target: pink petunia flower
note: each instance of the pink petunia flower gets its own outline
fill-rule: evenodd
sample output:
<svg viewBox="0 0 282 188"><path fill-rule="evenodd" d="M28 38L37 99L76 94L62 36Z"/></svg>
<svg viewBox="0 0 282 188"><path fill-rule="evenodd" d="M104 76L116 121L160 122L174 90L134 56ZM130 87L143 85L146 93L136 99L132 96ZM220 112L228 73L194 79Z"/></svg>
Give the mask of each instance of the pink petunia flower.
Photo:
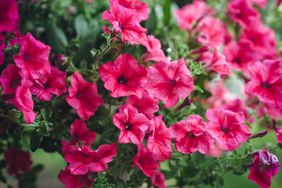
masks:
<svg viewBox="0 0 282 188"><path fill-rule="evenodd" d="M162 119L162 116L160 115L151 120L150 123L152 131L152 134L148 137L147 146L148 150L155 154L158 159L158 160L163 161L168 160L171 156L172 155L171 138L170 130L167 128Z"/></svg>
<svg viewBox="0 0 282 188"><path fill-rule="evenodd" d="M103 100L101 96L98 93L96 84L92 83L86 81L79 72L75 72L72 76L71 81L71 86L68 90L69 94L66 98L67 103L74 108L75 108L80 118L84 120L88 120L90 117L94 115L98 107L98 106L103 104Z"/></svg>
<svg viewBox="0 0 282 188"><path fill-rule="evenodd" d="M282 103L282 99L281 101L282 95L282 62L280 61L265 60L262 64L262 62L257 62L252 65L249 66L250 80L247 84L246 83L245 90L246 94L253 95L257 96L259 100L265 103L269 103L280 106Z"/></svg>
<svg viewBox="0 0 282 188"><path fill-rule="evenodd" d="M144 39L146 36L146 29L142 27L139 23L140 20L136 19L141 15L135 11L137 10L131 9L126 8L117 2L119 1L117 0L113 0L111 1L110 2L110 10L105 11L102 16L102 19L107 21L110 22L113 28L114 32L120 34L121 39L123 42L127 42L131 44L143 44Z"/></svg>
<svg viewBox="0 0 282 188"><path fill-rule="evenodd" d="M31 87L31 91L33 95L35 95L38 99L46 101L50 101L52 98L53 94L57 96L61 96L62 95L67 91L66 84L66 80L67 74L56 67L51 67L51 71L50 75L47 76L47 78L44 78L45 82L44 80L42 84L39 80L34 81L34 85Z"/></svg>
<svg viewBox="0 0 282 188"><path fill-rule="evenodd" d="M244 113L237 113L227 110L219 109L213 108L215 109L208 109L206 113L206 118L208 119L207 128L208 132L214 137L219 147L220 148L227 151L231 151L236 149L240 147L243 143L247 141L251 134L248 127L244 124L245 118L243 114Z"/></svg>
<svg viewBox="0 0 282 188"><path fill-rule="evenodd" d="M4 153L4 157L6 161L7 165L7 171L9 175L19 175L23 173L25 173L31 170L32 166L32 162L31 158L30 153L27 152L19 148L15 147L9 147Z"/></svg>
<svg viewBox="0 0 282 188"><path fill-rule="evenodd" d="M143 141L145 134L145 132L148 128L149 121L145 115L141 113L139 113L137 109L129 104L124 104L126 105L122 105L119 109L119 113L113 115L113 122L114 124L121 132L119 136L118 141L120 143L129 143L130 141L135 144L139 144Z"/></svg>
<svg viewBox="0 0 282 188"><path fill-rule="evenodd" d="M2 93L5 94L14 94L16 90L17 87L19 86L22 79L19 68L15 65L13 64L9 64L2 72L0 78L0 82L3 86L3 88L4 88Z"/></svg>
<svg viewBox="0 0 282 188"><path fill-rule="evenodd" d="M0 0L0 32L11 32L16 31L18 30L19 18L18 8L17 1L15 0Z"/></svg>
<svg viewBox="0 0 282 188"><path fill-rule="evenodd" d="M187 154L193 153L197 151L198 151L203 154L207 154L208 152L211 148L213 143L213 139L206 129L206 124L199 115L190 115L186 119L170 126L171 133L175 141L175 146L176 150L182 153Z"/></svg>
<svg viewBox="0 0 282 188"><path fill-rule="evenodd" d="M134 157L133 161L134 165L142 171L146 176L151 177L157 172L160 166L159 162L157 160L156 156L143 145L141 143L138 147L138 152Z"/></svg>
<svg viewBox="0 0 282 188"><path fill-rule="evenodd" d="M192 78L188 69L185 64L184 59L174 61L170 62L160 62L153 65L149 68L149 75L148 82L146 86L146 89L150 95L164 101L166 108L172 107L178 103L179 99L183 99L187 97L192 91L194 87Z"/></svg>
<svg viewBox="0 0 282 188"><path fill-rule="evenodd" d="M73 123L71 125L71 138L72 144L80 143L88 145L92 145L93 143L96 139L96 133L90 130L89 129L83 120L78 120L78 119Z"/></svg>
<svg viewBox="0 0 282 188"><path fill-rule="evenodd" d="M65 186L65 188L77 188L84 187L89 188L93 185L94 181L94 179L91 179L88 174L84 175L77 175L71 174L71 172L67 169L65 170L61 170L59 174L58 173L58 178Z"/></svg>
<svg viewBox="0 0 282 188"><path fill-rule="evenodd" d="M282 144L282 128L280 127L275 130L275 131L278 143Z"/></svg>
<svg viewBox="0 0 282 188"><path fill-rule="evenodd" d="M71 174L76 175L84 175L90 172L100 172L104 171L108 169L108 165L106 165L114 159L112 158L117 156L117 146L114 144L106 144L99 146L99 148L95 151L91 149L91 147L86 145L82 145L82 147L77 147L75 151L67 152L65 155L65 161L69 163L69 165L67 168L70 172Z"/></svg>
<svg viewBox="0 0 282 188"><path fill-rule="evenodd" d="M33 79L39 79L43 76L50 74L51 68L50 61L49 63L50 46L48 46L37 40L29 33L27 35L21 38L20 43L20 53L14 56L14 60L16 64L21 70L24 76L29 76Z"/></svg>
<svg viewBox="0 0 282 188"><path fill-rule="evenodd" d="M151 178L152 185L153 185L159 188L166 188L166 185L165 178L164 174L159 171L158 171L154 173Z"/></svg>
<svg viewBox="0 0 282 188"><path fill-rule="evenodd" d="M189 4L176 11L176 16L178 24L181 29L188 30L188 31L192 29L195 24L200 21L204 18L208 16L211 16L214 12L215 11L204 2L205 1L200 0L196 0L191 4Z"/></svg>
<svg viewBox="0 0 282 188"><path fill-rule="evenodd" d="M268 2L268 0L251 0L251 2L257 5L261 8L265 8Z"/></svg>
<svg viewBox="0 0 282 188"><path fill-rule="evenodd" d="M265 150L256 152L253 155L253 162L250 168L250 174L248 175L248 179L254 182L260 186L262 188L270 188L272 179L272 177L277 175L279 171L280 164L278 159L275 155L270 153L269 153L266 148Z"/></svg>
<svg viewBox="0 0 282 188"><path fill-rule="evenodd" d="M146 38L144 45L146 47L147 51L142 57L142 60L146 62L151 61L159 62L164 61L168 61L168 60L165 55L161 48L161 42L152 35L148 35Z"/></svg>
<svg viewBox="0 0 282 188"><path fill-rule="evenodd" d="M99 69L99 74L102 80L105 82L104 87L111 91L111 96L115 98L126 96L135 95L139 98L141 98L144 91L143 86L146 81L147 74L148 74L146 69L140 65L138 63L131 55L127 54L121 54L117 59L112 62L109 62L101 65Z"/></svg>
<svg viewBox="0 0 282 188"><path fill-rule="evenodd" d="M142 113L147 116L148 119L150 119L154 117L154 113L156 113L159 109L158 103L157 99L152 98L148 93L144 91L142 97L143 98L139 98L134 95L129 96L126 100L126 103L131 105L135 107L138 111L140 113Z"/></svg>

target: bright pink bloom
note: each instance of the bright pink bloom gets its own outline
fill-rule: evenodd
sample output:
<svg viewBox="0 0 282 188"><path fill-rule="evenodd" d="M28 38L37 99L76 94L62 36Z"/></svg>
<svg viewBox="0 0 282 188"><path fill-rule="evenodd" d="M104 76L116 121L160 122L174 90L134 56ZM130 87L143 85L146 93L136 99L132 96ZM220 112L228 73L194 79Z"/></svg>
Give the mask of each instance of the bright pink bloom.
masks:
<svg viewBox="0 0 282 188"><path fill-rule="evenodd" d="M206 129L206 125L205 123L200 116L196 115L190 115L186 119L179 122L175 124L171 125L170 129L172 135L175 140L175 146L176 150L182 153L187 154L193 153L197 151L198 151L203 154L207 154L211 147L213 143L213 139Z"/></svg>
<svg viewBox="0 0 282 188"><path fill-rule="evenodd" d="M66 85L66 80L67 74L56 67L51 67L51 73L47 77L45 82L44 80L42 84L40 81L36 80L32 88L31 89L32 94L36 96L37 98L41 100L50 101L52 98L53 94L57 96L59 96L63 95L66 91L67 90Z"/></svg>
<svg viewBox="0 0 282 188"><path fill-rule="evenodd" d="M0 65L4 64L4 60L5 56L4 58L4 52L3 51L5 47L5 37L4 36L0 34Z"/></svg>
<svg viewBox="0 0 282 188"><path fill-rule="evenodd" d="M37 40L29 33L21 39L20 44L20 53L14 56L14 60L17 66L20 68L24 75L29 76L33 79L38 79L41 77L49 74L51 70L51 66L49 61L50 47Z"/></svg>
<svg viewBox="0 0 282 188"><path fill-rule="evenodd" d="M88 120L90 117L94 115L99 105L103 104L103 100L101 96L98 93L96 84L88 82L87 82L79 72L75 72L72 76L71 81L71 86L68 90L69 94L66 98L67 103L74 108L75 108L80 118L84 120Z"/></svg>
<svg viewBox="0 0 282 188"><path fill-rule="evenodd" d="M71 174L71 172L67 169L63 171L61 170L59 174L58 173L58 178L65 186L65 188L79 188L84 187L89 188L93 186L94 180L90 178L88 174L84 175L75 175Z"/></svg>
<svg viewBox="0 0 282 188"><path fill-rule="evenodd" d="M277 61L267 60L262 63L263 62L257 62L250 66L249 69L250 77L250 81L246 84L245 89L246 93L248 94L257 96L260 101L267 103L275 104L280 106L282 103L282 99L281 101L282 95L282 61Z"/></svg>
<svg viewBox="0 0 282 188"><path fill-rule="evenodd" d="M209 51L202 54L201 55L200 60L204 62L206 64L206 68L210 71L214 71L222 75L226 75L230 74L230 68L228 63L226 62L225 57L223 54L219 53L217 48L214 48L212 53Z"/></svg>
<svg viewBox="0 0 282 188"><path fill-rule="evenodd" d="M130 9L126 8L118 3L118 0L112 0L110 3L110 10L105 11L102 16L102 19L106 20L110 22L115 32L120 34L121 39L123 42L127 42L131 44L142 44L144 39L147 36L145 35L147 30L140 25L138 20L137 17L140 16L134 9Z"/></svg>
<svg viewBox="0 0 282 188"><path fill-rule="evenodd" d="M141 1L142 0L110 0L110 6L116 6L118 4L122 6L127 9L135 11L134 16L136 20L136 21L140 22L141 21L147 20L149 16L149 7L146 3Z"/></svg>
<svg viewBox="0 0 282 188"><path fill-rule="evenodd" d="M19 17L17 1L15 0L0 0L0 33L3 32L12 32L18 30Z"/></svg>
<svg viewBox="0 0 282 188"><path fill-rule="evenodd" d="M282 127L281 129L280 127L275 130L275 131L277 138L278 143L282 144Z"/></svg>
<svg viewBox="0 0 282 188"><path fill-rule="evenodd" d="M139 98L141 98L144 90L143 86L146 81L147 74L147 70L138 63L131 55L127 54L121 54L117 59L112 62L109 62L101 65L99 69L99 74L102 80L105 82L104 87L111 91L111 97L117 98L122 96L126 96L135 95Z"/></svg>
<svg viewBox="0 0 282 188"><path fill-rule="evenodd" d="M96 139L96 133L90 130L89 129L83 120L78 120L77 118L73 124L72 122L71 129L71 139L73 144L80 143L82 143L88 145L92 145L93 143Z"/></svg>
<svg viewBox="0 0 282 188"><path fill-rule="evenodd" d="M126 103L131 105L135 107L138 111L140 113L142 113L147 116L148 119L150 119L154 117L154 113L156 113L159 109L158 102L157 100L152 98L152 97L148 95L148 93L144 91L142 97L143 98L139 98L134 95L129 96L126 100Z"/></svg>
<svg viewBox="0 0 282 188"><path fill-rule="evenodd" d="M211 16L214 12L214 10L212 8L208 7L206 3L203 1L199 0L195 0L192 4L189 4L176 11L176 16L178 24L181 29L187 30L191 30L196 23L200 21L204 18L208 16Z"/></svg>
<svg viewBox="0 0 282 188"><path fill-rule="evenodd" d="M282 105L278 106L280 105L274 105L270 103L264 103L261 110L262 113L261 114L260 113L261 117L267 115L269 115L271 118L276 119L280 119L282 116Z"/></svg>
<svg viewBox="0 0 282 188"><path fill-rule="evenodd" d="M226 102L222 107L223 109L232 111L238 113L243 113L246 118L248 117L248 113L246 109L246 107L243 101L242 100L237 98L238 99L235 99L231 101Z"/></svg>
<svg viewBox="0 0 282 188"><path fill-rule="evenodd" d="M268 0L251 0L253 3L257 5L261 8L265 8L268 2Z"/></svg>
<svg viewBox="0 0 282 188"><path fill-rule="evenodd" d="M200 22L198 27L197 29L200 33L198 40L202 45L208 45L215 46L222 45L226 43L226 40L229 40L230 37L226 26L220 19L211 17L207 17Z"/></svg>
<svg viewBox="0 0 282 188"><path fill-rule="evenodd" d="M4 88L2 93L5 94L14 94L16 90L16 89L20 84L22 77L20 74L20 70L19 69L16 65L12 64L9 64L2 72L1 76L0 77L0 82Z"/></svg>
<svg viewBox="0 0 282 188"><path fill-rule="evenodd" d="M251 134L248 127L244 124L245 118L243 114L244 113L236 113L228 110L218 109L214 109L208 109L206 113L206 118L208 119L207 128L208 132L214 137L217 143L220 148L227 151L231 151L236 149L240 147L244 142L246 142Z"/></svg>
<svg viewBox="0 0 282 188"><path fill-rule="evenodd" d="M228 5L228 12L231 17L232 20L244 27L247 27L254 22L258 20L260 16L259 15L258 11L253 7L251 1L245 0L232 0Z"/></svg>
<svg viewBox="0 0 282 188"><path fill-rule="evenodd" d="M16 88L15 95L13 99L13 103L19 110L23 112L26 123L28 124L32 123L35 119L36 118L36 114L33 110L34 106L34 103L32 99L32 95L30 89L31 85L32 87L32 82L28 80L24 79L20 82L22 83Z"/></svg>
<svg viewBox="0 0 282 188"><path fill-rule="evenodd" d="M138 152L135 156L133 160L134 165L142 171L146 176L150 177L154 176L152 175L157 172L160 166L159 162L157 160L156 156L145 147L144 145L140 144L138 147Z"/></svg>
<svg viewBox="0 0 282 188"><path fill-rule="evenodd" d="M161 61L168 61L164 53L161 48L161 42L152 35L148 35L146 38L144 46L146 47L147 51L142 57L143 61L147 62L150 61L160 62Z"/></svg>
<svg viewBox="0 0 282 188"><path fill-rule="evenodd" d="M158 171L154 173L151 178L152 185L153 185L159 188L166 188L165 182L165 178L164 174L159 171Z"/></svg>
<svg viewBox="0 0 282 188"><path fill-rule="evenodd" d="M32 163L30 153L27 152L19 148L15 147L10 147L5 151L4 155L7 165L7 171L9 175L18 175L30 171L32 167Z"/></svg>
<svg viewBox="0 0 282 188"><path fill-rule="evenodd" d="M179 99L183 99L187 97L192 91L194 87L192 78L188 69L185 64L184 59L174 61L170 62L160 62L153 65L149 68L149 75L148 82L146 86L146 89L150 95L164 101L166 108L172 107L178 103Z"/></svg>
<svg viewBox="0 0 282 188"><path fill-rule="evenodd" d="M275 155L270 153L269 153L266 148L265 150L256 152L253 155L253 162L250 168L250 174L248 175L248 179L249 179L257 184L262 188L270 188L272 179L272 177L277 175L279 171L280 164L278 159Z"/></svg>
<svg viewBox="0 0 282 188"><path fill-rule="evenodd" d="M119 113L113 115L113 122L114 124L121 132L119 136L118 141L120 143L129 143L130 141L135 144L139 144L143 141L145 134L145 132L148 128L149 121L145 115L141 113L139 113L137 109L129 104L124 104L126 105L122 105L119 109Z"/></svg>
<svg viewBox="0 0 282 188"><path fill-rule="evenodd" d="M152 131L152 134L148 137L147 146L148 150L155 154L159 161L160 160L161 161L168 160L172 154L171 140L171 136L170 131L163 122L161 114L151 120L150 123Z"/></svg>
<svg viewBox="0 0 282 188"><path fill-rule="evenodd" d="M90 146L84 145L83 144L81 148L79 147L74 151L66 153L65 158L66 162L70 163L68 164L70 165L66 168L70 171L71 174L76 175L82 175L86 174L90 172L100 172L104 171L108 169L108 167L107 163L111 162L114 159L112 158L117 156L117 146L114 144L105 144L100 146L99 147L96 151L92 150Z"/></svg>

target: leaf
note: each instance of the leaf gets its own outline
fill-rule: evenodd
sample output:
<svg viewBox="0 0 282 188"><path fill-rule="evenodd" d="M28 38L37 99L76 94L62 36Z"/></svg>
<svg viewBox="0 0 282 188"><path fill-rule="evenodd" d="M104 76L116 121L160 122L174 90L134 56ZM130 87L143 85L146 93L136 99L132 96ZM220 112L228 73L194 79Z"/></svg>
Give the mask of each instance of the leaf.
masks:
<svg viewBox="0 0 282 188"><path fill-rule="evenodd" d="M89 25L83 15L77 15L75 18L74 22L75 30L77 34L77 37L84 38L86 38L89 32Z"/></svg>
<svg viewBox="0 0 282 188"><path fill-rule="evenodd" d="M33 134L30 135L30 148L32 152L33 150L33 152L37 150L37 149L40 145L43 139L43 136L41 134L40 135L36 129L33 133Z"/></svg>
<svg viewBox="0 0 282 188"><path fill-rule="evenodd" d="M164 11L163 16L163 22L165 26L169 25L170 24L171 16L171 0L164 0L163 9L163 13Z"/></svg>
<svg viewBox="0 0 282 188"><path fill-rule="evenodd" d="M65 49L68 45L68 41L63 30L53 23L51 24L47 24L46 30L47 32L47 38L49 43L51 44L52 48L53 49L58 52L65 52L66 49Z"/></svg>

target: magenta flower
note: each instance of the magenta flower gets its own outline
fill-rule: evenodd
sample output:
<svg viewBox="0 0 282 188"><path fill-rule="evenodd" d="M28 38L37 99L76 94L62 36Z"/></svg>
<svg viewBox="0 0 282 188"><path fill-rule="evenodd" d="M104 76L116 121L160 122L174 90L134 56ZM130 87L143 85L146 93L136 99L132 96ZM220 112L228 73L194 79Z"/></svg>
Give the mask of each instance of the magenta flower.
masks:
<svg viewBox="0 0 282 188"><path fill-rule="evenodd" d="M280 164L278 159L275 155L270 153L269 153L266 148L265 150L256 152L253 155L253 162L250 168L250 174L248 175L248 179L249 179L257 184L262 188L270 188L272 179L272 177L277 175L279 171Z"/></svg>
<svg viewBox="0 0 282 188"><path fill-rule="evenodd" d="M2 73L0 77L0 82L3 86L4 88L2 93L5 94L14 94L16 90L17 87L19 86L22 79L19 68L15 65L13 64L9 64L2 72Z"/></svg>
<svg viewBox="0 0 282 188"><path fill-rule="evenodd" d="M0 33L3 32L10 32L17 31L18 29L19 17L17 1L15 0L0 0Z"/></svg>
<svg viewBox="0 0 282 188"><path fill-rule="evenodd" d="M46 81L41 82L38 80L36 80L34 84L31 88L31 90L32 94L36 96L38 99L46 101L50 101L52 98L53 94L57 96L59 96L63 95L66 91L67 90L66 85L66 80L67 74L56 67L51 67L51 71L50 75L46 76Z"/></svg>
<svg viewBox="0 0 282 188"><path fill-rule="evenodd" d="M72 122L71 129L71 138L72 144L80 143L81 144L92 145L93 143L96 139L96 133L90 130L89 130L87 126L83 120L78 120L77 118L73 124Z"/></svg>
<svg viewBox="0 0 282 188"><path fill-rule="evenodd" d="M282 128L280 127L275 130L275 131L278 143L282 144Z"/></svg>
<svg viewBox="0 0 282 188"><path fill-rule="evenodd" d="M236 149L240 147L243 143L247 141L251 134L248 127L244 124L245 118L243 114L244 113L236 113L228 110L218 109L214 109L216 108L212 109L208 109L206 113L206 118L208 119L207 128L208 132L215 138L216 143L219 147L219 148L227 151L231 151Z"/></svg>
<svg viewBox="0 0 282 188"><path fill-rule="evenodd" d="M21 38L20 43L20 53L14 56L14 60L16 64L21 70L24 76L29 76L33 79L39 79L43 76L50 74L51 68L50 61L49 63L50 46L48 46L37 40L29 33L27 35Z"/></svg>
<svg viewBox="0 0 282 188"><path fill-rule="evenodd" d="M3 51L5 47L5 37L4 36L0 34L0 65L4 64L5 57L4 56L4 52Z"/></svg>
<svg viewBox="0 0 282 188"><path fill-rule="evenodd" d="M5 151L4 156L5 160L7 164L7 171L9 175L18 175L30 171L32 167L32 163L30 153L27 152L19 148L15 147L10 147Z"/></svg>
<svg viewBox="0 0 282 188"><path fill-rule="evenodd" d="M65 188L79 188L84 187L89 188L93 185L94 181L93 179L89 178L89 176L88 174L82 175L77 175L71 174L71 173L67 168L65 171L61 170L59 174L58 173L58 178L65 186Z"/></svg>
<svg viewBox="0 0 282 188"><path fill-rule="evenodd" d="M154 117L154 113L156 113L159 109L158 103L157 99L155 99L148 95L148 93L144 91L142 97L143 98L139 98L134 95L129 96L126 100L126 103L131 105L135 107L138 111L140 113L142 113L147 116L148 119L150 119Z"/></svg>
<svg viewBox="0 0 282 188"><path fill-rule="evenodd" d="M161 100L165 103L166 108L172 107L178 103L179 99L183 99L187 97L192 91L194 87L192 78L188 69L185 64L184 59L174 61L170 62L160 62L153 65L149 68L149 75L148 82L146 86L146 89L150 95L155 97Z"/></svg>
<svg viewBox="0 0 282 188"><path fill-rule="evenodd" d="M146 38L145 43L143 45L146 47L147 51L142 57L142 60L146 62L151 61L159 62L164 61L168 61L168 60L165 55L161 48L161 42L152 35L147 35Z"/></svg>
<svg viewBox="0 0 282 188"><path fill-rule="evenodd" d="M104 86L106 89L111 91L111 97L117 98L122 96L126 96L135 95L139 98L141 98L144 91L143 86L146 81L147 74L147 70L138 63L131 55L127 54L121 54L117 59L112 62L109 62L101 65L99 69L99 74L101 78L105 83Z"/></svg>
<svg viewBox="0 0 282 188"><path fill-rule="evenodd" d="M159 171L158 171L154 173L151 178L152 185L153 185L159 188L166 188L166 183L164 174Z"/></svg>
<svg viewBox="0 0 282 188"><path fill-rule="evenodd" d="M258 97L259 100L265 103L270 103L272 104L281 106L282 102L281 97L282 99L282 62L277 60L278 61L267 60L262 63L263 62L257 62L250 66L249 67L250 81L246 84L245 88L245 92L250 95L254 95Z"/></svg>
<svg viewBox="0 0 282 188"><path fill-rule="evenodd" d="M170 126L171 133L175 141L175 146L176 150L182 153L187 154L193 153L197 151L198 151L203 154L207 154L208 152L211 148L213 144L213 139L206 129L206 124L199 115L190 115L186 119Z"/></svg>
<svg viewBox="0 0 282 188"><path fill-rule="evenodd" d="M98 93L96 84L92 83L86 81L79 72L75 72L72 76L71 81L71 86L68 90L69 94L66 98L67 103L71 106L76 109L77 113L81 119L86 120L87 120L92 116L94 115L98 107L99 106L103 104L103 100L101 96Z"/></svg>
<svg viewBox="0 0 282 188"><path fill-rule="evenodd" d="M143 141L145 134L145 132L148 128L149 121L145 115L141 113L139 113L137 109L129 104L124 104L126 105L122 105L119 109L119 113L113 115L113 122L114 124L121 132L119 136L118 141L120 143L129 143L130 141L135 144L139 144Z"/></svg>
<svg viewBox="0 0 282 188"><path fill-rule="evenodd" d="M138 17L140 17L140 13L136 12L136 10L126 8L126 7L119 4L118 0L114 0L110 1L110 10L105 11L102 16L102 19L106 20L111 23L113 29L116 33L120 34L121 39L123 42L127 42L131 44L142 44L144 39L146 36L146 29L142 27L139 23Z"/></svg>
<svg viewBox="0 0 282 188"><path fill-rule="evenodd" d="M79 147L78 146L76 150L69 152L68 151L65 155L65 159L69 164L70 165L66 168L70 171L71 174L76 175L82 175L86 174L90 172L100 172L104 171L108 169L108 165L106 165L114 159L112 158L117 156L117 146L114 144L105 144L100 146L99 147L96 151L92 150L90 146L84 145L83 144L81 148Z"/></svg>
<svg viewBox="0 0 282 188"><path fill-rule="evenodd" d="M168 160L171 156L172 155L171 138L170 130L167 128L162 119L162 116L160 115L151 120L150 123L152 131L152 134L148 137L147 146L148 150L155 154L158 159L158 160L163 161Z"/></svg>
<svg viewBox="0 0 282 188"><path fill-rule="evenodd" d="M159 162L157 160L156 156L145 147L144 145L140 144L138 147L138 152L135 156L133 160L134 165L142 171L146 176L150 177L154 176L152 175L157 172L160 166Z"/></svg>

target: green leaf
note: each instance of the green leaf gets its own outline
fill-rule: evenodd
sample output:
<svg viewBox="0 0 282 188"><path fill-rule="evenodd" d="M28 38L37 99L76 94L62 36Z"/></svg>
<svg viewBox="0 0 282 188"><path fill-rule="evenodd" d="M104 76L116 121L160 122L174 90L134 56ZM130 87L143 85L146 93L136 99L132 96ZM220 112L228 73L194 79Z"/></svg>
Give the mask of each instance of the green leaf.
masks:
<svg viewBox="0 0 282 188"><path fill-rule="evenodd" d="M47 32L47 38L49 43L51 44L52 48L56 50L56 52L65 52L65 49L68 45L68 41L63 30L53 23L51 24L47 24L46 30Z"/></svg>
<svg viewBox="0 0 282 188"><path fill-rule="evenodd" d="M163 13L164 11L163 16L163 22L165 26L168 26L170 24L171 16L171 0L164 0L163 9Z"/></svg>
<svg viewBox="0 0 282 188"><path fill-rule="evenodd" d="M36 129L31 136L30 134L30 148L32 152L33 150L33 152L37 150L37 149L40 145L43 139L43 136L41 134L40 135Z"/></svg>
<svg viewBox="0 0 282 188"><path fill-rule="evenodd" d="M77 15L75 18L74 23L75 29L78 37L82 38L86 38L88 34L89 30L89 26L84 16L82 15Z"/></svg>

